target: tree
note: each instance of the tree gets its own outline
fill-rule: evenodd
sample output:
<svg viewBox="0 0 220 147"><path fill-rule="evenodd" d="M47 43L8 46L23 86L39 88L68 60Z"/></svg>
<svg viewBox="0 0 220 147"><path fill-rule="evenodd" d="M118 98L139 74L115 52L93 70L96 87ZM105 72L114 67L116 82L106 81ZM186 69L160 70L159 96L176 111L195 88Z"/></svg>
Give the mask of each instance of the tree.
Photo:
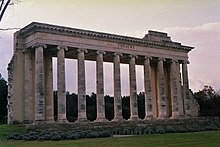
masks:
<svg viewBox="0 0 220 147"><path fill-rule="evenodd" d="M7 83L1 75L0 73L0 124L5 123L6 123L7 111L7 96L8 90Z"/></svg>
<svg viewBox="0 0 220 147"><path fill-rule="evenodd" d="M200 107L200 114L198 115L203 116L219 116L220 119L220 93L215 91L211 86L204 86L204 88L198 92L194 93L194 96L198 103L199 103Z"/></svg>
<svg viewBox="0 0 220 147"><path fill-rule="evenodd" d="M0 5L0 23L2 19L5 12L11 1L12 0L0 0L1 4Z"/></svg>

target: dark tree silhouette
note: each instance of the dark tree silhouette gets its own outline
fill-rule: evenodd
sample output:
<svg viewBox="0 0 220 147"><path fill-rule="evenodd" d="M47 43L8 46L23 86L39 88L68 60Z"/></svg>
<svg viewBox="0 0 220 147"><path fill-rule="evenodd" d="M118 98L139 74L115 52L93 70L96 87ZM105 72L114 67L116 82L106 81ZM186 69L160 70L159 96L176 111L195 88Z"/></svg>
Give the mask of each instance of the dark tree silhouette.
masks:
<svg viewBox="0 0 220 147"><path fill-rule="evenodd" d="M219 116L219 120L220 118L220 93L215 91L211 86L204 86L204 88L198 92L194 93L194 96L198 103L199 103L200 107L200 111L199 115L202 116Z"/></svg>
<svg viewBox="0 0 220 147"><path fill-rule="evenodd" d="M124 119L128 120L130 117L130 96L123 96L122 99L122 115Z"/></svg>
<svg viewBox="0 0 220 147"><path fill-rule="evenodd" d="M114 97L108 96L110 95L107 95L104 97L105 101L105 116L107 120L112 121L110 120L114 119Z"/></svg>
<svg viewBox="0 0 220 147"><path fill-rule="evenodd" d="M0 124L5 123L7 123L7 95L8 91L7 87L7 83L1 75L0 73Z"/></svg>

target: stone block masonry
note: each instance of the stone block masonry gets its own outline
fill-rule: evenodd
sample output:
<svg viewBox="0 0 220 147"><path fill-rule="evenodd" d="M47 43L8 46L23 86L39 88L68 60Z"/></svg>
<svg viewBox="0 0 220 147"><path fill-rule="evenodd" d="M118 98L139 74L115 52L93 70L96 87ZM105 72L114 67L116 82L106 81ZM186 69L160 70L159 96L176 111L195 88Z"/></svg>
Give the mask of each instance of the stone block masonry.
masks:
<svg viewBox="0 0 220 147"><path fill-rule="evenodd" d="M86 114L86 89L85 60L96 61L96 78L97 110L97 118L94 122L106 122L104 96L104 75L103 62L109 62L113 63L114 100L114 118L112 122L124 122L122 115L121 82L120 63L129 64L130 112L131 116L128 122L135 122L139 121L138 112L136 82L136 73L135 66L139 65L143 66L144 73L145 105L145 121L152 119L171 119L191 117L191 102L192 97L189 91L189 86L187 64L189 63L188 58L188 53L194 48L189 46L185 46L180 43L173 42L169 36L165 33L153 31L149 31L143 38L138 38L91 31L33 22L15 33L14 42L14 53L8 68L9 77L8 82L9 86L8 105L8 123L12 124L16 122L33 124L44 123L69 123L66 118L66 107L65 58L72 59L77 59L78 65L78 118L76 123L82 123L88 121ZM54 118L53 81L52 57L57 58L57 65L58 109L58 118L56 122Z"/></svg>

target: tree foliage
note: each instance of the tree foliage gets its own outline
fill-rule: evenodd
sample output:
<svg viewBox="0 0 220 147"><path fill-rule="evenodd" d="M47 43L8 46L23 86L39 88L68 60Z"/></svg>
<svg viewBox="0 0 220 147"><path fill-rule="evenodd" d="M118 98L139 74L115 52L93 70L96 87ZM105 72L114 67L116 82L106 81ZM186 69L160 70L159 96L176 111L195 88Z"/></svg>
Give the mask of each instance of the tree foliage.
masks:
<svg viewBox="0 0 220 147"><path fill-rule="evenodd" d="M194 96L198 103L199 103L200 107L200 116L219 116L220 118L220 93L216 91L210 86L204 86L204 88L198 92L194 93Z"/></svg>
<svg viewBox="0 0 220 147"><path fill-rule="evenodd" d="M68 121L73 122L77 120L78 116L78 95L74 93L70 94L68 91L66 94L66 105L67 117ZM92 95L86 95L86 111L87 119L91 121L92 121L96 120L97 114L96 94L94 93L90 94ZM105 108L105 115L106 119L110 121L113 119L114 119L114 97L107 95L104 96ZM127 120L128 119L130 118L130 96L123 96L122 99L122 114L123 118ZM141 93L137 94L138 106L138 115L142 120L145 116L145 106L144 108L145 101L144 92L139 92ZM54 91L54 112L55 120L57 120L58 113L57 108L58 103L57 102L57 91Z"/></svg>

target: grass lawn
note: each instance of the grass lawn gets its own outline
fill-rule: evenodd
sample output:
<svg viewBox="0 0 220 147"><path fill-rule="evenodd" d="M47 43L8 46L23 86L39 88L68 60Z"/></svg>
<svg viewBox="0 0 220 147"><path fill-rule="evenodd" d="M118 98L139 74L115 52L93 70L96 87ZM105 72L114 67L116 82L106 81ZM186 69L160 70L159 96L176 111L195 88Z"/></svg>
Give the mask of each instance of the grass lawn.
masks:
<svg viewBox="0 0 220 147"><path fill-rule="evenodd" d="M139 136L119 137L100 138L96 139L85 139L66 141L45 141L41 142L37 141L11 141L5 140L5 134L9 134L8 133L4 131L8 131L6 126L5 127L0 125L0 139L2 139L2 141L0 141L0 147L14 147L12 146L21 147L52 147L56 146L73 147L124 147L139 147L154 146L152 147L159 146L163 147L170 146L197 146L201 147L205 146L210 147L220 146L220 131L194 132L196 133L180 133L166 134L144 135ZM9 130L11 132L14 128L14 131L22 131L22 127L17 126L16 127Z"/></svg>
<svg viewBox="0 0 220 147"><path fill-rule="evenodd" d="M6 125L0 125L0 140L5 140L6 139L8 135L15 133L19 133L24 131L25 130L25 126L21 125L10 125L12 126Z"/></svg>

